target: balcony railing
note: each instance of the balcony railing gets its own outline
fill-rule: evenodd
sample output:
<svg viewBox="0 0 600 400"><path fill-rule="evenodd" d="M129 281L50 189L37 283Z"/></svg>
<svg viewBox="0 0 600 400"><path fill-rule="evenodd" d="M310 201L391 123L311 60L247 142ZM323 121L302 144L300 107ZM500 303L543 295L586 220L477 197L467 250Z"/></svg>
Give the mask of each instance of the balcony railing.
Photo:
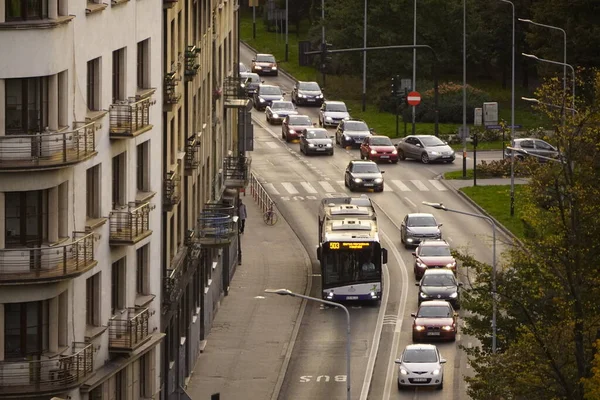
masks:
<svg viewBox="0 0 600 400"><path fill-rule="evenodd" d="M166 105L172 105L178 103L181 97L181 93L177 93L177 88L180 78L177 77L177 71L173 71L166 74L164 80L164 101Z"/></svg>
<svg viewBox="0 0 600 400"><path fill-rule="evenodd" d="M142 344L150 338L149 326L150 312L148 308L127 308L121 316L115 316L109 320L109 347L111 351L118 352L128 352L133 350Z"/></svg>
<svg viewBox="0 0 600 400"><path fill-rule="evenodd" d="M127 211L114 211L109 214L110 226L110 244L117 245L127 245L134 244L138 242L153 233L149 228L149 213L155 207L149 203L144 203L140 205L136 203L129 203Z"/></svg>
<svg viewBox="0 0 600 400"><path fill-rule="evenodd" d="M42 396L60 393L79 385L93 373L93 348L92 344L74 342L72 348L72 353L68 355L61 355L51 359L35 361L0 361L0 397L9 396L14 397L34 394Z"/></svg>
<svg viewBox="0 0 600 400"><path fill-rule="evenodd" d="M225 78L224 85L223 94L226 100L235 99L248 100L244 85L247 79L247 78L235 76L229 76Z"/></svg>
<svg viewBox="0 0 600 400"><path fill-rule="evenodd" d="M178 1L179 0L163 0L163 8L172 8Z"/></svg>
<svg viewBox="0 0 600 400"><path fill-rule="evenodd" d="M165 174L164 187L164 198L163 205L168 209L179 203L181 197L180 192L180 185L181 177L177 171L170 171Z"/></svg>
<svg viewBox="0 0 600 400"><path fill-rule="evenodd" d="M110 105L110 137L115 139L132 138L137 136L153 128L149 121L149 110L151 105L155 104L155 100L148 98L137 101L124 101L120 103Z"/></svg>
<svg viewBox="0 0 600 400"><path fill-rule="evenodd" d="M186 143L185 165L185 169L193 169L197 168L200 164L199 153L200 145L198 140L196 136L188 137Z"/></svg>
<svg viewBox="0 0 600 400"><path fill-rule="evenodd" d="M235 210L233 205L229 205L220 203L208 203L205 204L198 220L197 237L196 242L202 245L212 247L223 247L231 243L234 233L234 225L233 218Z"/></svg>
<svg viewBox="0 0 600 400"><path fill-rule="evenodd" d="M0 136L0 171L5 170L39 169L44 168L58 168L83 161L95 155L95 133L97 129L96 122L92 122L67 132L45 132L28 135L14 135Z"/></svg>
<svg viewBox="0 0 600 400"><path fill-rule="evenodd" d="M225 158L223 162L224 180L224 186L227 188L244 188L247 186L250 172L251 158L241 155L239 156L230 156Z"/></svg>
<svg viewBox="0 0 600 400"><path fill-rule="evenodd" d="M194 46L188 46L185 52L185 74L186 80L191 80L197 73L200 66L198 63L198 54L202 51Z"/></svg>
<svg viewBox="0 0 600 400"><path fill-rule="evenodd" d="M69 243L51 247L19 248L0 249L0 284L20 283L38 281L53 281L75 277L98 264L94 256L94 240L93 233L81 232L73 232L73 241Z"/></svg>

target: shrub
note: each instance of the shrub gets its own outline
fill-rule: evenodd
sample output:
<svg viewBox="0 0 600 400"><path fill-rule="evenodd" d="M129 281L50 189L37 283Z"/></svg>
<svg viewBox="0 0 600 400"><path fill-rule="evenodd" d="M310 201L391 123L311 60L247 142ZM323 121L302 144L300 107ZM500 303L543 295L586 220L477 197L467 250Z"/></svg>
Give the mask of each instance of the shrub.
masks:
<svg viewBox="0 0 600 400"><path fill-rule="evenodd" d="M505 178L510 177L511 160L508 156L506 159L494 160L488 162L484 160L481 163L477 168L478 176L489 178ZM531 175L533 169L539 165L538 161L528 158L522 161L515 161L514 166L514 177L527 177Z"/></svg>

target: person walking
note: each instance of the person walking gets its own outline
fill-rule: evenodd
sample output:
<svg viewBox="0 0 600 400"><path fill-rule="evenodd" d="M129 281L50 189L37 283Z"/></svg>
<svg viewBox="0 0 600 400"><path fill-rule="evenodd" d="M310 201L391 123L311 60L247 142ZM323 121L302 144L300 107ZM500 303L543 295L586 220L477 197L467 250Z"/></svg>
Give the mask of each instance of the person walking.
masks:
<svg viewBox="0 0 600 400"><path fill-rule="evenodd" d="M243 203L241 199L239 200L238 211L238 215L240 220L239 231L242 235L244 233L245 225L245 221L247 217L246 205Z"/></svg>

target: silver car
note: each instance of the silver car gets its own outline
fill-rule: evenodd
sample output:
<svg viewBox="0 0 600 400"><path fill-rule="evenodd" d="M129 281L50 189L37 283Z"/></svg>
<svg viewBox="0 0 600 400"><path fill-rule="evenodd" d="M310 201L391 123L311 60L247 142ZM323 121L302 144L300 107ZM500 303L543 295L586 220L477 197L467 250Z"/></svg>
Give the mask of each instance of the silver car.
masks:
<svg viewBox="0 0 600 400"><path fill-rule="evenodd" d="M546 158L556 159L560 157L560 153L557 148L540 139L530 138L514 139L515 159L522 160L529 155L534 156L539 156L541 157L536 157L539 161L544 162ZM506 157L511 157L511 150L507 148L505 152Z"/></svg>
<svg viewBox="0 0 600 400"><path fill-rule="evenodd" d="M455 152L448 144L437 137L432 135L411 135L406 137L396 144L400 161L409 158L419 160L425 164L436 161L452 163L455 159Z"/></svg>
<svg viewBox="0 0 600 400"><path fill-rule="evenodd" d="M429 344L412 344L407 346L402 353L401 357L394 362L398 365L398 389L402 390L403 388L425 386L430 387L434 386L439 390L443 389L443 365L446 361L441 355L435 345Z"/></svg>
<svg viewBox="0 0 600 400"><path fill-rule="evenodd" d="M407 248L416 246L426 239L442 239L442 233L440 227L443 225L438 223L433 215L428 213L412 213L405 216L400 228L401 241L405 246Z"/></svg>
<svg viewBox="0 0 600 400"><path fill-rule="evenodd" d="M294 104L290 101L274 101L266 107L265 112L266 121L271 124L275 124L276 123L281 124L285 117L289 115L294 115L298 114L297 110Z"/></svg>
<svg viewBox="0 0 600 400"><path fill-rule="evenodd" d="M344 102L340 101L325 101L322 105L319 112L319 125L324 127L328 126L332 126L337 127L340 122L351 117L347 108Z"/></svg>

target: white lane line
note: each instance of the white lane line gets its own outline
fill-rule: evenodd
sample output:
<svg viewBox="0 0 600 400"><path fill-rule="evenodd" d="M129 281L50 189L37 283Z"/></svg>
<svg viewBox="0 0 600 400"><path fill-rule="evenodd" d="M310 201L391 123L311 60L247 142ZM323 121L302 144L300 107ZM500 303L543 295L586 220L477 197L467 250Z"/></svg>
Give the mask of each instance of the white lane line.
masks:
<svg viewBox="0 0 600 400"><path fill-rule="evenodd" d="M430 184L438 190L441 191L446 191L447 189L446 187L437 180L429 180Z"/></svg>
<svg viewBox="0 0 600 400"><path fill-rule="evenodd" d="M280 195L280 192L276 189L272 183L264 183L263 185L268 193L270 193L276 195Z"/></svg>
<svg viewBox="0 0 600 400"><path fill-rule="evenodd" d="M385 185L384 183L384 191L387 192L392 192L393 190L389 185Z"/></svg>
<svg viewBox="0 0 600 400"><path fill-rule="evenodd" d="M323 188L326 192L330 193L335 192L335 190L332 185L328 182L324 181L320 181L319 183Z"/></svg>
<svg viewBox="0 0 600 400"><path fill-rule="evenodd" d="M421 181L417 180L411 180L411 183L416 186L418 190L423 191L429 191L429 190Z"/></svg>
<svg viewBox="0 0 600 400"><path fill-rule="evenodd" d="M273 149L277 149L279 147L277 143L273 142L269 142L271 141L267 142L264 142L267 146Z"/></svg>
<svg viewBox="0 0 600 400"><path fill-rule="evenodd" d="M415 204L407 197L404 198L412 207L417 208L416 204Z"/></svg>
<svg viewBox="0 0 600 400"><path fill-rule="evenodd" d="M306 182L301 182L301 184L305 190L309 193L317 193L317 191L310 183Z"/></svg>
<svg viewBox="0 0 600 400"><path fill-rule="evenodd" d="M294 185L288 182L281 182L282 186L291 194L297 194L299 193L297 189L294 186Z"/></svg>
<svg viewBox="0 0 600 400"><path fill-rule="evenodd" d="M400 180L392 180L392 184L393 183L402 191L411 191L411 189L407 186Z"/></svg>

